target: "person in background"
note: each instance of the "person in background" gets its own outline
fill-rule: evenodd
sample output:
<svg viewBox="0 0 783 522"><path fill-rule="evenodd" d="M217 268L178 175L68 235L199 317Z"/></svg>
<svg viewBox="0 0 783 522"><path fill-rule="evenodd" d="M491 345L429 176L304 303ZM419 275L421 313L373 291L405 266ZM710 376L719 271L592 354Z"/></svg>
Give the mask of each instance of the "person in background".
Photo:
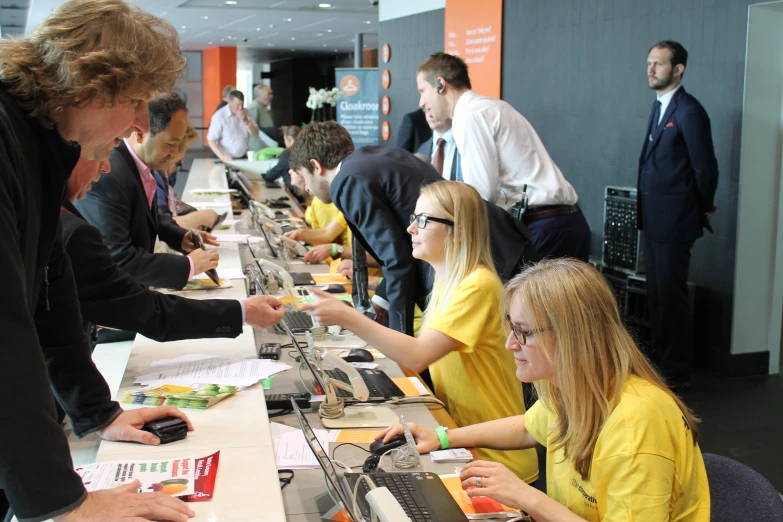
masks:
<svg viewBox="0 0 783 522"><path fill-rule="evenodd" d="M649 50L647 62L648 86L656 92L639 161L638 176L637 225L643 231L646 280L653 337L651 358L674 389L683 391L690 387L690 372L694 354L692 316L687 282L692 246L703 233L703 227L711 231L710 219L716 210L714 198L718 182L718 166L712 140L710 119L702 105L681 86L689 54L680 43L663 40Z"/></svg>
<svg viewBox="0 0 783 522"><path fill-rule="evenodd" d="M156 191L157 186L151 172L171 165L179 154L179 147L185 136L189 122L187 108L183 101L174 94L155 97L149 104L150 131L146 133L137 132L121 142L111 155L111 173L97 180L83 199L75 202L75 206L86 220L100 231L103 241L110 250L113 260L137 282L149 286L181 289L195 276L217 266L219 259L218 251L195 248L190 232L177 225L170 216L157 212ZM153 253L157 236L171 247L188 255ZM201 232L202 237L207 244L218 246L215 236Z"/></svg>
<svg viewBox="0 0 783 522"><path fill-rule="evenodd" d="M236 86L232 85L225 85L220 96L222 97L221 101L215 109L215 113L221 109L230 102L230 96L231 92L236 91Z"/></svg>
<svg viewBox="0 0 783 522"><path fill-rule="evenodd" d="M224 162L244 158L249 148L251 137L259 137L259 129L255 122L249 117L249 113L244 107L244 95L239 91L233 90L228 96L229 101L227 105L217 111L211 119L208 132L208 144L217 157Z"/></svg>
<svg viewBox="0 0 783 522"><path fill-rule="evenodd" d="M382 326L324 292L312 289L322 300L316 303L303 305L302 309L315 317L325 326L337 324L353 332L401 366L420 372L429 368L436 396L445 404L448 412L458 425L466 425L523 414L525 410L521 387L514 375L513 355L505 349L500 304L503 286L495 270L491 255L486 205L474 188L462 183L441 181L423 187L407 230L411 237L413 258L426 262L435 272L432 295L424 312L423 322L418 337L411 339L403 334ZM503 462L524 482L533 483L538 477L537 458L534 450L507 452L481 449L481 458Z"/></svg>
<svg viewBox="0 0 783 522"><path fill-rule="evenodd" d="M407 151L413 153L417 152L424 142L432 137L432 132L426 120L425 113L418 109L410 113L405 114L401 122L397 137L397 147L402 148Z"/></svg>
<svg viewBox="0 0 783 522"><path fill-rule="evenodd" d="M189 123L185 135L179 146L179 155L172 157L171 161L162 165L160 169L152 172L156 182L156 193L157 209L159 213L167 214L181 227L185 229L209 229L213 227L218 217L217 213L211 209L197 209L183 202L175 192L174 187L176 176L177 165L181 163L189 144L199 137L198 133Z"/></svg>
<svg viewBox="0 0 783 522"><path fill-rule="evenodd" d="M456 181L462 181L459 156L453 137L451 119L437 120L433 119L431 115L427 114L426 119L428 124L432 130L433 135L418 150L416 156L432 165L438 173L445 179Z"/></svg>
<svg viewBox="0 0 783 522"><path fill-rule="evenodd" d="M6 496L14 513L21 522L53 518L57 522L96 522L110 520L162 520L182 522L195 515L184 502L161 493L138 493L139 481L114 489L88 493L74 468L66 435L56 418L55 401L68 413L75 436L98 433L103 439L157 444L160 440L139 428L149 421L172 415L188 419L175 408L146 408L124 412L112 398L109 388L91 358L90 344L83 332L72 266L63 248L60 226L60 207L68 178L79 157L100 161L108 159L112 149L134 130L149 131L147 103L155 92L171 90L186 66L174 27L122 0L70 0L59 4L26 37L0 40L0 265L5 275L0 306L0 326L4 335L0 355L0 381L10 390L22 390L0 406L0 497Z"/></svg>
<svg viewBox="0 0 783 522"><path fill-rule="evenodd" d="M237 337L242 331L242 325L246 323L258 328L264 328L277 323L283 316L282 303L273 297L260 295L241 301L226 299L198 300L163 294L149 289L137 282L112 261L109 250L103 243L100 231L86 222L71 202L84 198L92 183L111 170L110 163L80 159L68 181L66 198L61 211L64 247L72 263L85 331L94 339L93 326L97 325L137 333L160 342L187 339Z"/></svg>
<svg viewBox="0 0 783 522"><path fill-rule="evenodd" d="M710 489L699 444L698 420L684 403L669 390L625 329L614 293L605 278L593 266L572 258L540 261L509 282L503 293L501 308L509 332L505 347L513 354L517 379L535 384L539 399L526 414L445 431L442 427L436 430L409 423L420 453L447 447L493 448L507 450L546 446L546 494L533 488L521 480L502 463L480 460L466 464L461 471L462 485L469 497L486 496L527 513L538 522L605 521L653 521L710 522ZM399 424L378 435L385 440L403 431Z"/></svg>
<svg viewBox="0 0 783 522"><path fill-rule="evenodd" d="M298 134L301 130L301 127L292 125L293 126L285 126L281 127L279 132L283 137L285 148L278 158L278 163L261 176L268 183L273 182L282 177L286 188L293 193L298 193L299 189L292 184L289 172L289 166L290 150L294 143Z"/></svg>
<svg viewBox="0 0 783 522"><path fill-rule="evenodd" d="M275 124L271 114L271 105L273 98L273 90L269 85L259 84L254 86L253 91L254 99L248 109L252 120L257 124L259 128L274 129Z"/></svg>
<svg viewBox="0 0 783 522"><path fill-rule="evenodd" d="M484 199L509 210L522 200L527 206L522 219L530 229L536 249L542 257L574 257L588 262L590 250L590 228L577 204L577 194L550 156L530 123L506 101L479 95L472 91L467 66L461 58L445 53L435 53L420 66L417 72L417 86L420 93L420 105L434 121L452 119L452 131L460 159L460 167L463 180L477 189Z"/></svg>

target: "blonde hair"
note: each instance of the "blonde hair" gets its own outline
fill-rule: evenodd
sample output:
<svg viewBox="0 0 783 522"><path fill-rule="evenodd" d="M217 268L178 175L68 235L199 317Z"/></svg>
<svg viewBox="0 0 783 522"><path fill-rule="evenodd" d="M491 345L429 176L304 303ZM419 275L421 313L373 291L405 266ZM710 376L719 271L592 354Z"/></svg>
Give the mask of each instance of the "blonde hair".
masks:
<svg viewBox="0 0 783 522"><path fill-rule="evenodd" d="M448 279L442 282L436 274L430 302L433 306L427 306L423 318L422 329L426 326L431 317L441 312L463 280L481 264L497 276L491 253L488 220L485 202L474 188L464 183L449 181L439 181L432 184L422 187L420 194L428 198L433 205L442 215L433 217L442 217L454 222L454 226L447 226L447 233L444 243L444 247Z"/></svg>
<svg viewBox="0 0 783 522"><path fill-rule="evenodd" d="M58 7L25 38L0 41L0 79L10 85L9 92L19 103L46 126L54 126L57 112L68 106L85 106L97 97L110 106L122 95L138 95L146 98L157 92L170 91L186 66L175 29L167 22L121 0L69 0Z"/></svg>
<svg viewBox="0 0 783 522"><path fill-rule="evenodd" d="M534 385L542 403L557 419L550 429L554 431L554 449L563 449L565 456L573 461L575 470L585 479L589 477L595 445L606 420L620 396L629 376L636 376L661 389L675 401L692 432L695 443L698 439L698 425L699 421L680 399L669 390L651 364L640 351L622 323L615 296L605 278L591 265L575 259L546 259L526 269L507 284L501 300L501 314L508 314L511 302L515 300L522 305L531 328L551 328L553 335L538 335L538 347L552 364L556 386L548 380L536 381Z"/></svg>

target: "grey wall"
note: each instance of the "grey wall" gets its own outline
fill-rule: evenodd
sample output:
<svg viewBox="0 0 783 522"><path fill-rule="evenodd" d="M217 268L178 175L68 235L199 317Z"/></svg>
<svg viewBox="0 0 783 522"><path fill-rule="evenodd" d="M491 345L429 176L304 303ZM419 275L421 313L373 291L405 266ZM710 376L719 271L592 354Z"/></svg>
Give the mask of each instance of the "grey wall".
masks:
<svg viewBox="0 0 783 522"><path fill-rule="evenodd" d="M379 36L379 50L385 42L391 45L391 60L385 64L379 59L379 72L387 68L392 76L389 90L381 87L379 96L389 95L391 102L391 111L388 116L380 115L381 121L389 121L391 128L391 138L387 143L379 138L379 143L392 146L396 145L397 133L403 115L417 109L419 97L416 86L416 69L430 54L444 49L444 9L439 9L434 11L381 22Z"/></svg>
<svg viewBox="0 0 783 522"><path fill-rule="evenodd" d="M577 190L580 203L593 230L592 253L600 257L604 186L609 185L636 185L638 160L654 93L647 88L645 67L648 48L658 40L673 39L681 42L690 53L683 86L703 104L711 119L713 136L721 176L715 202L719 208L712 222L715 233L698 240L693 250L690 279L698 285L696 329L698 342L727 354L729 350L735 258L741 110L742 106L748 4L747 0L668 0L653 2L646 0L508 0L504 1L503 68L503 97L529 119L558 165Z"/></svg>

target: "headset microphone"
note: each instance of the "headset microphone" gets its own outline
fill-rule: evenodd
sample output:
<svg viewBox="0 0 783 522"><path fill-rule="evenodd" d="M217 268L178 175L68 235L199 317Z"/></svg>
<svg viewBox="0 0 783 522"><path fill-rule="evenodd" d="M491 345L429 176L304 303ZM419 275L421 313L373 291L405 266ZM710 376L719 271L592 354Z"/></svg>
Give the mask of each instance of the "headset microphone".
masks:
<svg viewBox="0 0 783 522"><path fill-rule="evenodd" d="M436 90L438 94L441 94L443 89L444 89L444 86L442 82L438 81L436 85Z"/></svg>

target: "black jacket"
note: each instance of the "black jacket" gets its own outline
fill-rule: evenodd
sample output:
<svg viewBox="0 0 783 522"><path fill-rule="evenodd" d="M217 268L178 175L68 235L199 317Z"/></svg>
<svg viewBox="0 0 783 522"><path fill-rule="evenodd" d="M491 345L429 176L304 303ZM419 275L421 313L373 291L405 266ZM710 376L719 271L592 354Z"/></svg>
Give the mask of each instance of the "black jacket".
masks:
<svg viewBox="0 0 783 522"><path fill-rule="evenodd" d="M155 197L151 209L135 162L123 141L113 152L110 158L111 172L102 176L99 181L93 184L85 199L74 204L88 222L99 230L105 244L108 248L115 263L132 277L138 283L151 286L181 289L187 282L191 265L188 257L171 254L153 254L156 235L173 248L179 249L186 231L177 225L169 215L160 215Z"/></svg>
<svg viewBox="0 0 783 522"><path fill-rule="evenodd" d="M156 341L171 341L185 339L225 337L237 337L242 331L242 310L238 301L224 299L198 300L162 294L137 283L114 263L108 250L103 243L99 231L87 223L71 203L65 202L61 214L65 249L73 264L79 299L85 330L90 331L90 323L107 327L137 332Z"/></svg>
<svg viewBox="0 0 783 522"><path fill-rule="evenodd" d="M407 230L422 186L443 180L431 166L421 161L410 153L399 148L377 147L362 147L343 160L339 172L332 182L330 191L333 202L344 215L354 236L383 267L386 297L390 304L389 326L395 330L413 335L413 308L415 303L424 311L430 290L429 264L413 258L411 240ZM505 281L518 272L524 264L540 259L530 241L530 234L526 227L497 205L487 202L487 208L493 259L501 279Z"/></svg>
<svg viewBox="0 0 783 522"><path fill-rule="evenodd" d="M75 509L87 494L73 467L65 433L57 421L54 404L55 395L71 418L75 433L80 436L105 427L121 413L120 405L111 401L108 387L92 361L88 341L83 331L71 265L63 250L59 220L59 212L66 182L81 152L77 145L65 142L56 130L46 129L23 112L0 83L0 266L3 274L2 295L0 302L0 381L10 394L0 407L0 487L8 498L14 512L21 521L42 520Z"/></svg>
<svg viewBox="0 0 783 522"><path fill-rule="evenodd" d="M637 216L639 228L644 230L646 240L657 242L692 242L703 234L702 227L712 230L705 213L712 211L718 182L718 166L712 141L710 119L701 104L681 86L671 100L659 124L653 129L651 112L639 161L638 180Z"/></svg>
<svg viewBox="0 0 783 522"><path fill-rule="evenodd" d="M268 171L262 175L263 179L268 182L272 182L281 177L283 178L285 185L290 191L294 191L297 189L292 186L289 171L289 167L290 149L285 149L279 157L278 163Z"/></svg>
<svg viewBox="0 0 783 522"><path fill-rule="evenodd" d="M406 150L409 152L414 153L418 151L422 144L432 137L432 131L427 122L425 114L422 110L417 110L404 115L397 135L397 146Z"/></svg>

